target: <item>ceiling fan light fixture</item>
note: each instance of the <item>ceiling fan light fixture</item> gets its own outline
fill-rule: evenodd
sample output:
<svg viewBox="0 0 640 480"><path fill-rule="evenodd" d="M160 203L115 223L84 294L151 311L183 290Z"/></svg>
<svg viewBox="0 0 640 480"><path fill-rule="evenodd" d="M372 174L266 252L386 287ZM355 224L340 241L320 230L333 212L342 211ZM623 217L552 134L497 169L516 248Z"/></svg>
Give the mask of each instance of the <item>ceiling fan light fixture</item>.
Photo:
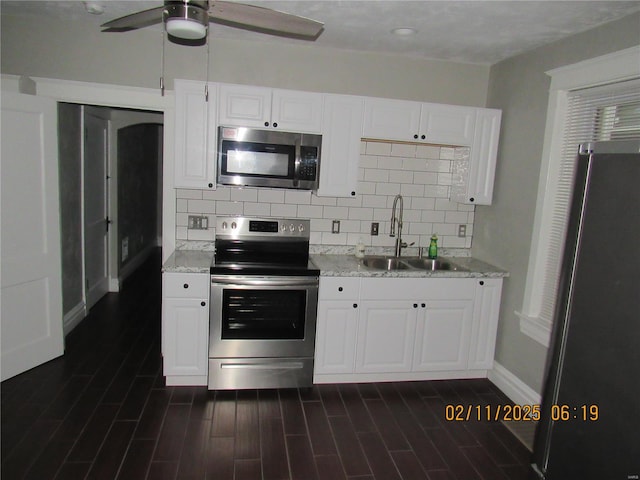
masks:
<svg viewBox="0 0 640 480"><path fill-rule="evenodd" d="M177 38L189 40L196 40L204 38L207 32L208 18L208 13L206 9L195 3L191 5L181 2L177 2L169 5L164 11L167 33ZM204 4L206 7L206 2L199 2Z"/></svg>
<svg viewBox="0 0 640 480"><path fill-rule="evenodd" d="M397 27L399 28L395 28L390 32L394 34L394 35L404 37L413 35L417 33L417 30L413 28L409 27Z"/></svg>
<svg viewBox="0 0 640 480"><path fill-rule="evenodd" d="M169 18L166 23L166 29L169 34L178 38L190 40L196 40L204 38L206 35L207 27L198 22L193 20L180 18Z"/></svg>

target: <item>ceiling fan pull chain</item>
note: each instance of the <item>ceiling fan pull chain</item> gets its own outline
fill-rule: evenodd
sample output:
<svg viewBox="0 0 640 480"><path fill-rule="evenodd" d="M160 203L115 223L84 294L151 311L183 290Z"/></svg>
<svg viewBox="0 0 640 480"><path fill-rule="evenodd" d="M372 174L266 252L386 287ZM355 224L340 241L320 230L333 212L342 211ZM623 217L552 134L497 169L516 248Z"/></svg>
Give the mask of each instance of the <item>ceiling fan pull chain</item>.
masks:
<svg viewBox="0 0 640 480"><path fill-rule="evenodd" d="M208 87L209 79L210 57L210 43L208 35L209 34L209 30L207 27L207 32L205 38L207 53L205 84L205 99L208 103L209 95Z"/></svg>
<svg viewBox="0 0 640 480"><path fill-rule="evenodd" d="M167 11L163 10L162 34L161 55L161 67L160 84L160 88L161 96L164 96L165 87L164 83L165 63L165 48L166 28L166 22L164 21L164 17Z"/></svg>

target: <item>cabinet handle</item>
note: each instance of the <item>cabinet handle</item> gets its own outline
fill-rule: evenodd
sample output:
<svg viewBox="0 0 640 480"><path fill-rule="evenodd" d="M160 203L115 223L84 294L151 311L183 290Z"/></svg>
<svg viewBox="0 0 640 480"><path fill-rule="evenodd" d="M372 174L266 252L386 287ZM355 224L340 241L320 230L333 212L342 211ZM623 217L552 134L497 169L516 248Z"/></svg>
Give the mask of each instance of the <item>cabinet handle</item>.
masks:
<svg viewBox="0 0 640 480"><path fill-rule="evenodd" d="M473 197L469 198L469 200L470 202L474 202L476 200L474 199L476 198Z"/></svg>
<svg viewBox="0 0 640 480"><path fill-rule="evenodd" d="M183 284L183 288L187 289L188 287L189 289L189 285L190 284L187 283Z"/></svg>
<svg viewBox="0 0 640 480"><path fill-rule="evenodd" d="M425 302L424 304L423 302L421 305L422 308L425 308L426 306Z"/></svg>
<svg viewBox="0 0 640 480"><path fill-rule="evenodd" d="M479 281L479 283L482 287L484 285L484 281Z"/></svg>
<svg viewBox="0 0 640 480"><path fill-rule="evenodd" d="M264 122L264 126L267 127L269 126L269 122Z"/></svg>
<svg viewBox="0 0 640 480"><path fill-rule="evenodd" d="M355 196L356 194L355 190L354 192L353 190L351 193L352 196Z"/></svg>
<svg viewBox="0 0 640 480"><path fill-rule="evenodd" d="M426 135L422 134L424 135L421 135L421 139L424 139L422 140L426 139Z"/></svg>
<svg viewBox="0 0 640 480"><path fill-rule="evenodd" d="M417 302L416 304L415 302L413 305L413 308L417 308L418 306Z"/></svg>
<svg viewBox="0 0 640 480"><path fill-rule="evenodd" d="M209 183L208 186L209 188L213 188L213 183Z"/></svg>
<svg viewBox="0 0 640 480"><path fill-rule="evenodd" d="M338 291L341 292L343 291L343 287L338 287Z"/></svg>
<svg viewBox="0 0 640 480"><path fill-rule="evenodd" d="M357 308L358 306L357 302L356 304L355 302L353 305L353 308Z"/></svg>
<svg viewBox="0 0 640 480"><path fill-rule="evenodd" d="M202 307L206 306L206 302L204 301L202 301L201 304L201 306L204 306Z"/></svg>
<svg viewBox="0 0 640 480"><path fill-rule="evenodd" d="M413 138L416 139L420 138L419 137L418 134L415 134Z"/></svg>
<svg viewBox="0 0 640 480"><path fill-rule="evenodd" d="M278 127L278 123L276 122L274 122L273 125L274 128L277 128Z"/></svg>

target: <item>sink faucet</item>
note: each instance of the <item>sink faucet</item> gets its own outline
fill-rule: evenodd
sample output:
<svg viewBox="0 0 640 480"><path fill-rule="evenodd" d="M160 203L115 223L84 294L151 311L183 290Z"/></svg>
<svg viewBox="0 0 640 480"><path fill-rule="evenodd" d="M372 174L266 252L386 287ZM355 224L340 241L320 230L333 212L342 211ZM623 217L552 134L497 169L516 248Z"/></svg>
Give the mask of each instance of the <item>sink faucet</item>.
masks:
<svg viewBox="0 0 640 480"><path fill-rule="evenodd" d="M401 254L401 250L404 245L405 248L407 243L403 244L401 236L402 236L403 216L403 196L399 194L395 196L393 203L390 232L390 237L396 236L396 222L397 224L397 236L395 244L395 256L400 258ZM397 216L396 211L397 205L399 202L399 213Z"/></svg>

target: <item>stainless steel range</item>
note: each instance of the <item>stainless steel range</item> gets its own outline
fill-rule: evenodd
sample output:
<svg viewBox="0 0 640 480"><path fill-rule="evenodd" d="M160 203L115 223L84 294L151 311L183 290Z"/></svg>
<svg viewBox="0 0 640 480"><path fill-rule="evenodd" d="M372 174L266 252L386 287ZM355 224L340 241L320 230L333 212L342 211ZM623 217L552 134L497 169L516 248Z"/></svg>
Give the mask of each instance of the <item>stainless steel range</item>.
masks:
<svg viewBox="0 0 640 480"><path fill-rule="evenodd" d="M318 295L319 271L309 260L309 221L296 219L229 217L218 217L216 224L216 251L211 269L209 368L208 389L238 389L308 387L312 385L314 348Z"/></svg>

